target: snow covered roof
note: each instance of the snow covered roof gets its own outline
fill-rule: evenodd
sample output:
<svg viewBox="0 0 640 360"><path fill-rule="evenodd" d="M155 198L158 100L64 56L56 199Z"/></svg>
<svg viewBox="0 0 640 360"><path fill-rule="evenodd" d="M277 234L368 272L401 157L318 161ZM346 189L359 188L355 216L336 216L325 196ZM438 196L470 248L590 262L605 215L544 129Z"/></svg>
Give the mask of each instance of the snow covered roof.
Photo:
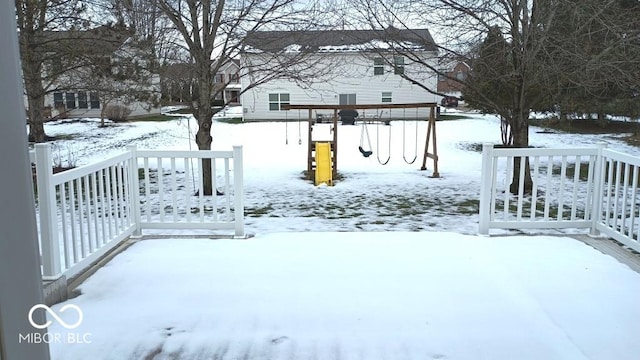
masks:
<svg viewBox="0 0 640 360"><path fill-rule="evenodd" d="M95 28L84 30L75 29L66 31L46 31L39 35L37 42L49 51L56 52L65 47L75 49L81 55L87 54L92 55L110 55L123 45L128 38L134 33L132 29L119 26L110 26L104 25Z"/></svg>
<svg viewBox="0 0 640 360"><path fill-rule="evenodd" d="M382 30L338 30L316 31L268 31L251 33L244 39L249 50L254 50L266 52L354 52L387 49L394 47L408 48L414 50L436 51L436 45L428 29L404 29L389 28Z"/></svg>

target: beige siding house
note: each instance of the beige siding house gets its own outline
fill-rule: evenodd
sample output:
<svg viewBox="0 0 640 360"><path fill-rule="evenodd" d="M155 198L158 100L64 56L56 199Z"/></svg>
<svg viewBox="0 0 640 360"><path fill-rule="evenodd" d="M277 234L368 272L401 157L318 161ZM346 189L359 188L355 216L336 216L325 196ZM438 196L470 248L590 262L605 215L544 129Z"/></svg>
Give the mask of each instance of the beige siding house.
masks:
<svg viewBox="0 0 640 360"><path fill-rule="evenodd" d="M124 59L128 62L134 61L142 64L144 56L138 50L130 46L130 34L128 30L115 27L103 26L89 30L72 32L52 32L47 35L58 41L62 41L63 46L72 46L76 49L74 57L78 59L78 66L56 78L56 82L48 87L56 90L50 92L45 95L45 116L53 118L60 117L70 118L87 117L100 117L106 107L118 107L120 112L126 112L128 117L141 116L160 113L159 99L160 93L160 77L156 74L138 72L136 78L125 78L118 80L110 75L119 72L118 61ZM57 58L54 61L45 68L55 72ZM109 75L95 76L101 72ZM61 59L58 61L71 61L68 59Z"/></svg>

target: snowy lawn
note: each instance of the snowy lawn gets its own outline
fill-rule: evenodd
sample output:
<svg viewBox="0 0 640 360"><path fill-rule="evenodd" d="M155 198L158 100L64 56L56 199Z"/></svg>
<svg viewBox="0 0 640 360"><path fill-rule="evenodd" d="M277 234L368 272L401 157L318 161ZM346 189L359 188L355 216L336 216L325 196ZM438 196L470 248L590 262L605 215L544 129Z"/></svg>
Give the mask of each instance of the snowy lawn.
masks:
<svg viewBox="0 0 640 360"><path fill-rule="evenodd" d="M344 179L332 187L315 187L300 178L306 166L306 123L213 123L214 149L227 150L233 145L244 145L247 232L257 235L249 240L148 240L137 243L106 265L81 286L82 295L56 307L69 303L79 305L85 314L83 324L71 332L90 335L91 344L53 343L53 359L430 359L639 359L640 307L636 306L640 289L640 276L612 259L573 239L546 236L489 238L461 235L477 233L481 154L478 150L483 142L499 143L499 121L493 116L471 115L471 119L437 122L441 178L431 178L432 163L426 172L419 171L427 124L418 122L418 151L415 147L415 122L393 122L390 127L369 127L374 155L366 159L359 154L360 126L340 126L338 168ZM48 135L72 134L71 139L57 141L62 156L71 151L81 166L112 155L135 143L141 149L193 149L194 119L181 118L165 122L134 122L99 129L95 120L60 121L46 125ZM547 147L590 146L604 140L612 148L636 155L640 152L612 136L594 135L541 134L533 127L530 136L532 146ZM386 158L391 129L391 160L387 166L379 165L375 155ZM403 152L410 160L417 151L418 159L412 166L403 162ZM68 332L55 321L51 333ZM60 314L72 323L73 312Z"/></svg>
<svg viewBox="0 0 640 360"><path fill-rule="evenodd" d="M147 240L135 244L104 267L81 286L82 295L67 302L80 306L85 314L83 324L70 332L90 335L91 344L52 344L53 359L372 359L563 359L639 359L640 307L636 306L640 289L640 274L576 240L558 237L479 237L442 232L348 233L308 233L275 233L244 240ZM57 323L49 328L49 333L69 333ZM61 314L68 324L75 322L73 311Z"/></svg>
<svg viewBox="0 0 640 360"><path fill-rule="evenodd" d="M302 179L302 171L306 169L307 121L285 123L275 122L231 124L216 121L212 128L213 143L216 150L230 150L232 145L242 145L244 150L246 226L248 233L258 234L287 231L454 231L469 234L477 233L481 162L481 143L500 143L499 120L493 116L466 114L470 119L437 122L437 132L440 178L431 178L433 167L431 160L427 162L428 171L420 171L426 133L426 122L394 121L391 126L369 125L368 129L374 153L370 158L363 158L358 150L362 130L360 126L339 126L338 169L343 178L333 187L316 187ZM198 149L192 140L195 130L195 122L192 118L178 117L174 121L125 123L103 128L97 128L97 120L61 121L46 124L46 130L49 135L73 134L72 139L57 141L59 155L64 158L69 149L77 159L79 165L88 164L123 151L131 143L142 149L181 150ZM543 129L531 127L530 144L537 147L591 147L604 140L610 148L638 155L639 150L610 135L578 135L559 133L537 133ZM318 138L330 138L329 124L322 124L313 129ZM391 147L389 164L381 166L376 157L386 160ZM418 155L414 164L405 163L403 156L409 160Z"/></svg>

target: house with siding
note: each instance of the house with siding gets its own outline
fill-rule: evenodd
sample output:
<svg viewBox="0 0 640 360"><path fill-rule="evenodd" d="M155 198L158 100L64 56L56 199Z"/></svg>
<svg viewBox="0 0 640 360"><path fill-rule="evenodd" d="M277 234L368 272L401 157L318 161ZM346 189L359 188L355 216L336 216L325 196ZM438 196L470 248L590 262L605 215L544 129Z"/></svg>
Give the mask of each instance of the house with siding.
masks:
<svg viewBox="0 0 640 360"><path fill-rule="evenodd" d="M399 29L390 28L382 30L283 31L255 32L246 39L248 49L241 58L242 86L241 102L245 120L272 120L298 117L282 109L282 105L289 104L344 105L359 104L398 104L424 102L436 102L438 98L417 85L416 81L432 89L436 89L437 77L436 72L428 71L425 62L435 67L437 48L428 29ZM305 78L299 78L298 72L255 85L255 63L261 63L264 58L272 57L273 68L287 61L287 57L301 57L318 70ZM368 113L395 118L415 118L417 110L399 110L388 110ZM420 109L423 117L427 109ZM284 60L278 62L278 55Z"/></svg>
<svg viewBox="0 0 640 360"><path fill-rule="evenodd" d="M117 109L120 113L125 112L131 117L160 113L159 101L160 89L160 75L139 71L136 76L128 76L118 64L118 60L127 62L127 67L132 66L131 62L137 62L142 68L144 60L138 49L130 46L131 36L129 30L116 27L103 26L82 31L66 31L50 32L45 35L60 46L73 47L75 51L66 51L65 56L73 56L73 60L52 56L53 61L44 68L55 73L59 62L76 61L75 67L56 78L56 82L48 86L56 90L45 94L45 117L101 117L107 108Z"/></svg>

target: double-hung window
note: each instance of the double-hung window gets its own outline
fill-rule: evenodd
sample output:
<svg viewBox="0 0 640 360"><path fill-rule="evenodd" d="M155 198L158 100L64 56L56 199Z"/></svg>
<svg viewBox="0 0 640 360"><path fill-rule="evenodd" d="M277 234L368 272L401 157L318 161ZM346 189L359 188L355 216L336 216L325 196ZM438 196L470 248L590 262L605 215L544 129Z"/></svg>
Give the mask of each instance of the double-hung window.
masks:
<svg viewBox="0 0 640 360"><path fill-rule="evenodd" d="M384 73L384 62L383 58L379 57L373 59L374 61L374 75L383 75Z"/></svg>
<svg viewBox="0 0 640 360"><path fill-rule="evenodd" d="M382 92L382 96L381 101L383 103L391 103L392 101L392 92Z"/></svg>
<svg viewBox="0 0 640 360"><path fill-rule="evenodd" d="M394 74L399 75L400 75L404 74L405 68L405 60L403 56L394 56Z"/></svg>
<svg viewBox="0 0 640 360"><path fill-rule="evenodd" d="M282 105L289 105L290 103L290 94L286 93L270 93L269 96L269 110L272 111L277 111L282 110Z"/></svg>
<svg viewBox="0 0 640 360"><path fill-rule="evenodd" d="M54 92L53 96L54 98L54 106L56 109L63 108L64 106L64 102L63 93L61 92Z"/></svg>

